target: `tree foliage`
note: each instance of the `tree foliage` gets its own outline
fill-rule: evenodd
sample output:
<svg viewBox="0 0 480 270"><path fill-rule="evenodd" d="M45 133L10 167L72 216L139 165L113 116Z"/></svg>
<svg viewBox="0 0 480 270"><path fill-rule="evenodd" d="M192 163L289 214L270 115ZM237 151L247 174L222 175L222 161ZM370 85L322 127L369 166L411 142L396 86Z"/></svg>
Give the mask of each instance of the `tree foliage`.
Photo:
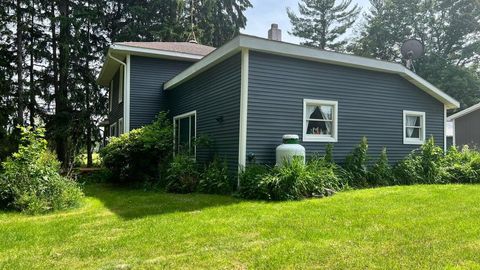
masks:
<svg viewBox="0 0 480 270"><path fill-rule="evenodd" d="M335 0L301 0L298 5L300 16L290 9L287 10L287 13L293 26L292 34L306 40L303 44L309 46L318 47L321 49L327 49L340 50L348 41L340 39L353 24L360 11L359 5L352 5L352 0L343 0L337 5Z"/></svg>

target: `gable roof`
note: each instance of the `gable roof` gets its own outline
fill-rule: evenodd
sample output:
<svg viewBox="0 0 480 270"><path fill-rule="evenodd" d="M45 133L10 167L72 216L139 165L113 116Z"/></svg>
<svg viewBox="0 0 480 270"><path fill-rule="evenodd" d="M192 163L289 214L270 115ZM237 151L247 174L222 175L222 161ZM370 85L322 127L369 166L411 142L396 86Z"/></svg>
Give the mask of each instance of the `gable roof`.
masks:
<svg viewBox="0 0 480 270"><path fill-rule="evenodd" d="M97 83L104 86L108 86L116 71L120 65L119 61L124 61L126 55L133 55L157 58L169 59L194 62L198 61L216 49L209 46L188 42L121 42L112 44L108 50L107 56L105 60L100 73L97 79Z"/></svg>
<svg viewBox="0 0 480 270"><path fill-rule="evenodd" d="M434 86L402 65L395 63L352 55L322 50L284 42L277 41L241 34L229 42L214 51L164 84L164 89L170 89L191 78L231 56L239 52L244 48L256 51L308 60L325 63L350 67L363 69L399 75L443 103L450 109L459 107L459 102Z"/></svg>
<svg viewBox="0 0 480 270"><path fill-rule="evenodd" d="M479 109L480 109L480 103L479 103L463 110L452 115L447 118L448 121L451 121L455 119L471 113Z"/></svg>

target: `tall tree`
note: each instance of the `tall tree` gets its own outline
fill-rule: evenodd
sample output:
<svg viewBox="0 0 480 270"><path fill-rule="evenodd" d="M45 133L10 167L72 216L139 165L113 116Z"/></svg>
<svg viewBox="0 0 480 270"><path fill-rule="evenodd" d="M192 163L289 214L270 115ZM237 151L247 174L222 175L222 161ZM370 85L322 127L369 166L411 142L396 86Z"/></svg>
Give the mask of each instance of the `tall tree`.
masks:
<svg viewBox="0 0 480 270"><path fill-rule="evenodd" d="M425 56L415 62L415 69L417 73L460 101L464 108L480 101L480 76L478 65L480 58L480 2L468 0L425 0L413 1L406 4L404 0L371 0L371 9L366 15L366 19L356 39L348 49L352 52L359 55L400 62L401 57L399 49L405 40L411 38L419 39L424 43L426 50Z"/></svg>
<svg viewBox="0 0 480 270"><path fill-rule="evenodd" d="M305 40L302 44L323 49L341 50L347 42L345 39L341 39L348 29L352 27L360 11L358 4L352 5L352 0L343 0L338 4L333 0L301 0L298 5L300 16L290 9L287 9L287 13L293 26L291 34Z"/></svg>

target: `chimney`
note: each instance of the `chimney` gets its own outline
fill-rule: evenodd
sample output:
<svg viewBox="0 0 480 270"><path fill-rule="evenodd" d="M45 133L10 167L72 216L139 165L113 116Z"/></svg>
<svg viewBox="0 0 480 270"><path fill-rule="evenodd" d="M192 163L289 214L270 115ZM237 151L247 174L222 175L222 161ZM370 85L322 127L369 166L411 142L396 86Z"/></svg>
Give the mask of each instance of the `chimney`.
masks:
<svg viewBox="0 0 480 270"><path fill-rule="evenodd" d="M280 29L278 28L278 24L273 24L272 23L271 28L268 32L268 38L269 40L282 41L282 33Z"/></svg>

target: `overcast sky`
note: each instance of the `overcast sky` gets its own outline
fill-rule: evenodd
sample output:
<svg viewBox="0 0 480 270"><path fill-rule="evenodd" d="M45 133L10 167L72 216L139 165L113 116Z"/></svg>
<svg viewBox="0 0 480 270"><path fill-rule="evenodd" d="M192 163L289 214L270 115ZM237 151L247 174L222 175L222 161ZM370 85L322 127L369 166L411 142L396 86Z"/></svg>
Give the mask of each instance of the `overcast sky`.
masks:
<svg viewBox="0 0 480 270"><path fill-rule="evenodd" d="M263 37L267 37L267 33L272 23L277 23L282 31L282 37L284 41L295 43L299 43L299 39L288 34L291 29L291 25L286 12L287 7L289 7L298 13L298 0L250 0L253 6L253 7L246 12L247 20L247 27L241 32L243 33ZM367 10L369 6L369 0L353 0L353 3L357 3L365 10Z"/></svg>

